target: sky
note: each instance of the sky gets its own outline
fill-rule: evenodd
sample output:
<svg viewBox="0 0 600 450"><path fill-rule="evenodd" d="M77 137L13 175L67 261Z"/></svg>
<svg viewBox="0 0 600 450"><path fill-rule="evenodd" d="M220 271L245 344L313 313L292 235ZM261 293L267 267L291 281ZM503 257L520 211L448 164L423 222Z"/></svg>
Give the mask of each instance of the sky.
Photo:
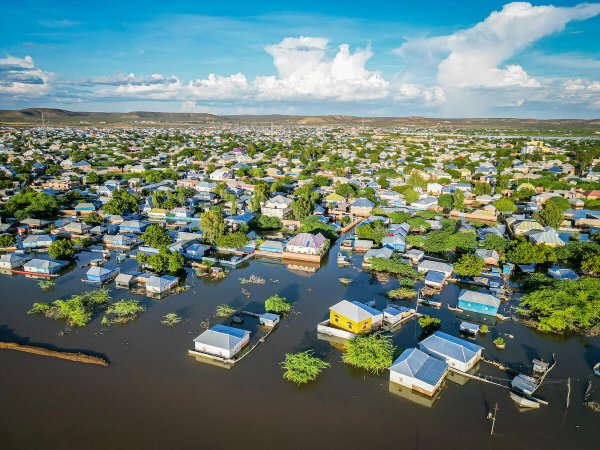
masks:
<svg viewBox="0 0 600 450"><path fill-rule="evenodd" d="M22 0L2 4L0 19L0 109L48 107L80 111L141 111L200 112L219 114L265 114L460 117L600 118L600 3L582 3L567 1L502 3L491 0L374 0L362 2L332 0L240 1L215 2L197 1L70 1Z"/></svg>

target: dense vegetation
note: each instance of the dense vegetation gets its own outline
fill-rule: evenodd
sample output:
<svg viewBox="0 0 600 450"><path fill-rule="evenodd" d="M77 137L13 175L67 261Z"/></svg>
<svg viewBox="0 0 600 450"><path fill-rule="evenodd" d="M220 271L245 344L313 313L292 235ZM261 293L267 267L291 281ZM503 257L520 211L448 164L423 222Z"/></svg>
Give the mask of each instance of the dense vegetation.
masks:
<svg viewBox="0 0 600 450"><path fill-rule="evenodd" d="M378 334L373 334L369 335L360 335L353 339L346 341L345 346L346 351L342 358L344 362L355 367L375 373L379 373L390 367L393 361L394 352L395 348L389 336L385 336Z"/></svg>
<svg viewBox="0 0 600 450"><path fill-rule="evenodd" d="M571 331L582 331L596 334L600 332L600 279L596 278L583 277L577 280L559 281L549 281L538 289L524 295L520 303L519 312L529 318L529 322L541 331L560 333Z"/></svg>

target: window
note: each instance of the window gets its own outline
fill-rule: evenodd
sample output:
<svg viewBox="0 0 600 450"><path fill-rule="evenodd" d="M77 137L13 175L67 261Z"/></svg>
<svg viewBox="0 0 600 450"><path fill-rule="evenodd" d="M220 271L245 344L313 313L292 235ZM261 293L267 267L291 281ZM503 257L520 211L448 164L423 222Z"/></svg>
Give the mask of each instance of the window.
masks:
<svg viewBox="0 0 600 450"><path fill-rule="evenodd" d="M353 324L351 322L347 322L347 325L349 329L352 329L353 328Z"/></svg>
<svg viewBox="0 0 600 450"><path fill-rule="evenodd" d="M334 320L337 322L339 322L339 316L335 315L334 316Z"/></svg>

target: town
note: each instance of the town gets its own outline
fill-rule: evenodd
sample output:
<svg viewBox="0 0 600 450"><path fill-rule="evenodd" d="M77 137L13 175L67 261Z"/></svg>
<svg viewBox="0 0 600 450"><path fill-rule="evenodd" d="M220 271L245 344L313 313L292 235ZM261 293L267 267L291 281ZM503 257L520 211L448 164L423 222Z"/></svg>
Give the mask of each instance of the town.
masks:
<svg viewBox="0 0 600 450"><path fill-rule="evenodd" d="M549 403L536 392L558 360L551 354L534 354L530 372L502 360L502 348L521 345L501 328L511 320L548 334L578 333L592 336L600 333L600 245L600 148L595 140L562 138L541 139L470 136L459 131L446 134L390 128L237 125L179 128L28 127L0 129L1 186L0 269L4 275L29 278L48 298L64 274L81 270L81 293L72 297L32 303L30 313L64 321L68 331L85 326L101 313L103 326L134 321L145 309L142 298L164 301L196 288L195 278L218 283L260 260L284 265L290 271L311 276L325 266L335 265L340 276L329 280L352 291L355 271L367 273L375 284L394 287L376 298L330 301L323 291L322 319L310 332L340 349L343 362L376 375L389 369L390 391L431 406L448 380L463 383L472 379L506 388L519 408L538 408ZM181 343L181 349L198 360L230 369L259 345L269 346L270 334L302 309L302 299L276 295L235 308L225 296L216 311L217 325L208 324L195 340ZM330 365L310 349L286 354L284 378L300 385L314 380ZM399 349L392 343L395 332L417 322L421 331L410 347ZM240 278L243 295L250 301L250 287L267 283L263 277ZM477 369L484 364L509 377L500 383ZM450 313L453 333L442 332L442 311ZM164 315L163 324L176 325L184 319L174 312ZM117 289L134 295L133 299L110 302ZM592 369L600 376L598 363Z"/></svg>

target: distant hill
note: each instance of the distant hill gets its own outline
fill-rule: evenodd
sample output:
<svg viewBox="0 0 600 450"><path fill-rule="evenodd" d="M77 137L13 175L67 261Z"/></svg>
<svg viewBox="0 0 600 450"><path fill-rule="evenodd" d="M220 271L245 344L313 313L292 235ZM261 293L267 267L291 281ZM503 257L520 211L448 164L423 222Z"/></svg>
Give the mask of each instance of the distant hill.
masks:
<svg viewBox="0 0 600 450"><path fill-rule="evenodd" d="M312 116L280 115L217 115L202 113L173 113L136 111L124 113L90 112L77 112L60 109L40 108L30 108L19 110L0 110L0 125L39 125L43 122L50 125L95 126L139 127L160 125L169 126L190 126L204 124L262 124L312 126L360 126L385 127L434 128L441 130L499 130L508 131L513 130L547 132L567 132L580 131L590 134L600 133L600 119L585 120L571 119L559 119L547 120L504 118L477 118L455 119L428 118L415 116L409 117L365 117L334 115Z"/></svg>

